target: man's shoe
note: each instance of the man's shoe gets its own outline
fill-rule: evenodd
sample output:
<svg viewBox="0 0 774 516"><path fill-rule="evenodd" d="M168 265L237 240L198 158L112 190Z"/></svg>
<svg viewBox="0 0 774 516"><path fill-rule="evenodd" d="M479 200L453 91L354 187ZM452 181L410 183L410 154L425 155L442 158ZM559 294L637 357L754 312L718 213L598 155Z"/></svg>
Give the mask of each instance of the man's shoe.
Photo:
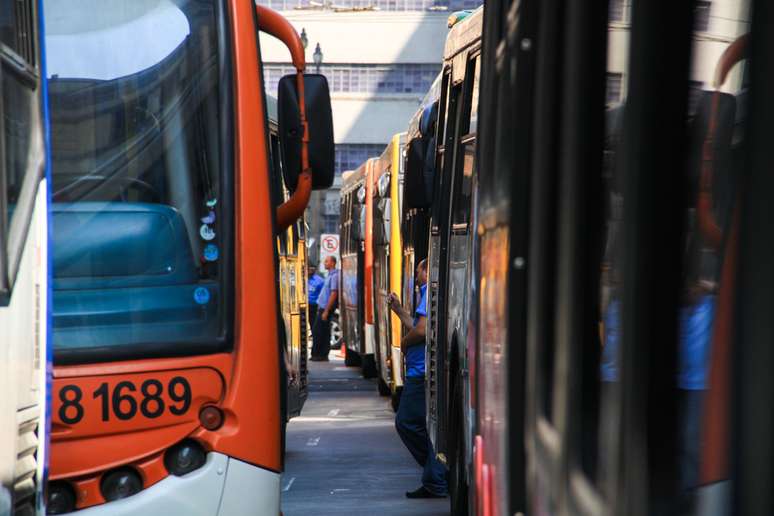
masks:
<svg viewBox="0 0 774 516"><path fill-rule="evenodd" d="M440 495L433 493L427 489L423 485L414 491L406 492L405 496L410 499L418 499L441 498L446 498L446 495Z"/></svg>

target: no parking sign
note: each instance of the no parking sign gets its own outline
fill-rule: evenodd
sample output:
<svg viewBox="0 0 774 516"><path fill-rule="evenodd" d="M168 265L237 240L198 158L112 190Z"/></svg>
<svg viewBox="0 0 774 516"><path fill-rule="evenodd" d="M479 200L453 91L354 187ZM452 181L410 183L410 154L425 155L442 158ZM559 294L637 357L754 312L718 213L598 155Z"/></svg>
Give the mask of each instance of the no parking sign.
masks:
<svg viewBox="0 0 774 516"><path fill-rule="evenodd" d="M334 256L336 259L338 264L340 265L339 249L339 234L321 234L320 243L320 265L324 264L325 259L329 256Z"/></svg>

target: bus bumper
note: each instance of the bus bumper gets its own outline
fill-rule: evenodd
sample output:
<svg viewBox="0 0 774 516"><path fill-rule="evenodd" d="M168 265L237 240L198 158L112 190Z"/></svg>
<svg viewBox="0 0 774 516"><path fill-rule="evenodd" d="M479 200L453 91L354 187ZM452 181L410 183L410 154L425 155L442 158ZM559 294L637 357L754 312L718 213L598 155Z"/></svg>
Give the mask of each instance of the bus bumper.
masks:
<svg viewBox="0 0 774 516"><path fill-rule="evenodd" d="M207 462L203 467L182 477L169 476L137 494L127 498L69 513L78 516L166 516L177 514L192 516L215 516L280 515L280 475L218 453L208 453Z"/></svg>

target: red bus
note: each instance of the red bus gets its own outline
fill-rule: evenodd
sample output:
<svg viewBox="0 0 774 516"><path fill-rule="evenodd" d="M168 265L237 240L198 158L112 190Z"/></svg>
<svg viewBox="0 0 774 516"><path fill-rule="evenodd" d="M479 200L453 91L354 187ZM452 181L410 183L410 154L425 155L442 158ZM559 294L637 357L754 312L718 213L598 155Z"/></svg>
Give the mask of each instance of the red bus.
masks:
<svg viewBox="0 0 774 516"><path fill-rule="evenodd" d="M280 317L275 237L301 217L312 189L329 187L333 174L332 122L327 84L322 76L304 74L303 46L293 27L277 13L241 0L106 0L95 10L87 3L45 2L52 155L54 401L48 511L59 514L84 509L86 514L279 514L282 430L287 386L285 347L279 336ZM297 72L279 83L277 132L283 158L281 176L292 197L272 200L271 185L278 172L270 167L270 137L257 31L270 33L285 42Z"/></svg>

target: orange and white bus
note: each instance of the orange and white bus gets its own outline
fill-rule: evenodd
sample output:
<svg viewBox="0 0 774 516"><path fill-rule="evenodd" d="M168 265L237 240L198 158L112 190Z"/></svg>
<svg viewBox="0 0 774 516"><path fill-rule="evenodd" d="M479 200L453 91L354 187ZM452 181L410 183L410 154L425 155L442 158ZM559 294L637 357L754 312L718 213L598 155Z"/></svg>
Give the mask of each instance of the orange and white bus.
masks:
<svg viewBox="0 0 774 516"><path fill-rule="evenodd" d="M372 244L373 232L373 176L376 158L371 158L359 166L356 170L347 172L342 176L341 205L342 271L341 277L342 307L340 311L342 333L346 351L345 361L348 366L361 366L364 377L369 378L376 376L373 293L373 248Z"/></svg>
<svg viewBox="0 0 774 516"><path fill-rule="evenodd" d="M276 237L301 217L312 189L329 187L333 174L332 122L327 82L319 75L304 75L304 53L300 38L290 24L275 12L239 0L104 0L97 9L90 2L44 1L52 130L53 314L54 377L49 499L49 513L226 515L279 513L282 428L287 362L279 336ZM261 30L279 38L288 48L297 73L283 78L278 87L278 137L283 159L283 181L292 195L277 207L271 194L270 137L257 33Z"/></svg>

